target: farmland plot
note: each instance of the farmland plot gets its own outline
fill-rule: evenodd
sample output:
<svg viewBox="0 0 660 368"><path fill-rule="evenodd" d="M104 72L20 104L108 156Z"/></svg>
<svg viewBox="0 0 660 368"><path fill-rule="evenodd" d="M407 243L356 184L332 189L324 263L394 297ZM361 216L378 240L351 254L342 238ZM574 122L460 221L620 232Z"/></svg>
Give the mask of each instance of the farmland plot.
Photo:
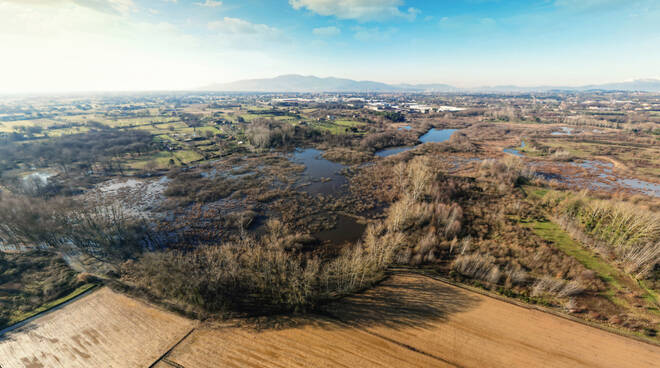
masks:
<svg viewBox="0 0 660 368"><path fill-rule="evenodd" d="M415 275L397 275L366 293L337 302L326 309L330 316L305 319L274 319L257 328L234 326L198 329L165 357L164 362L183 367L315 367L319 366L336 367L447 367L653 367L660 358L660 347L613 334L534 309L526 308L461 289L427 277Z"/></svg>
<svg viewBox="0 0 660 368"><path fill-rule="evenodd" d="M396 274L372 290L328 305L321 314L289 317L285 316L197 325L193 322L104 289L64 307L0 338L0 366L6 367L187 367L446 367L654 367L660 358L660 347L614 334L532 308L523 307L447 284L425 276L410 274Z"/></svg>
<svg viewBox="0 0 660 368"><path fill-rule="evenodd" d="M315 317L280 321L285 327L266 328L264 331L252 326L198 329L165 358L164 362L177 366L202 368L223 367L408 367L451 367L451 365L423 354L419 354L399 345L366 332L323 317Z"/></svg>
<svg viewBox="0 0 660 368"><path fill-rule="evenodd" d="M654 367L660 360L660 347L624 337L534 309L520 306L462 289L427 277L415 275L400 275L391 278L380 286L361 295L347 299L330 307L329 312L341 320L376 335L405 344L418 351L430 354L462 367Z"/></svg>
<svg viewBox="0 0 660 368"><path fill-rule="evenodd" d="M49 314L36 319L17 329L0 336L0 366L4 368L86 367L147 367L169 349L193 328L194 322L170 313L162 311L141 302L116 293L107 288L102 289Z"/></svg>

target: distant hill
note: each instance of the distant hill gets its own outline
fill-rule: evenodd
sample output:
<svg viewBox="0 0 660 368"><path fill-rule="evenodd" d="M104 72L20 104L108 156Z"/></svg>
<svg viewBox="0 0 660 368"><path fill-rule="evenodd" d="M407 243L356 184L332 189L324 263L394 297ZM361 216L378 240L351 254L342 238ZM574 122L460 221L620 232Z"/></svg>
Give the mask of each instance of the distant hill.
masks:
<svg viewBox="0 0 660 368"><path fill-rule="evenodd" d="M655 92L660 92L660 80L654 79L641 79L631 81L614 83L580 86L542 86L522 87L513 85L486 87L471 89L472 91L491 92L517 92L522 93L556 91L632 91Z"/></svg>
<svg viewBox="0 0 660 368"><path fill-rule="evenodd" d="M610 90L637 91L660 92L660 80L656 79L640 79L632 81L588 86L582 87L585 89Z"/></svg>
<svg viewBox="0 0 660 368"><path fill-rule="evenodd" d="M348 79L332 78L321 78L313 76L289 75L284 75L273 78L265 79L256 79L244 80L223 84L216 84L208 86L202 88L202 90L215 91L248 92L357 92L385 92L400 91L398 87L393 86L383 83L367 81L357 81Z"/></svg>
<svg viewBox="0 0 660 368"><path fill-rule="evenodd" d="M519 93L557 91L572 91L607 90L660 92L660 80L654 79L643 79L625 82L573 87L563 86L545 86L523 87L512 85L472 88L466 89L456 87L446 84L404 84L394 85L371 81L358 81L333 77L321 78L313 76L291 75L284 75L273 78L241 80L229 83L208 85L199 89L206 91L241 92L284 92L291 93L295 92L308 93L335 92L473 92L514 92Z"/></svg>

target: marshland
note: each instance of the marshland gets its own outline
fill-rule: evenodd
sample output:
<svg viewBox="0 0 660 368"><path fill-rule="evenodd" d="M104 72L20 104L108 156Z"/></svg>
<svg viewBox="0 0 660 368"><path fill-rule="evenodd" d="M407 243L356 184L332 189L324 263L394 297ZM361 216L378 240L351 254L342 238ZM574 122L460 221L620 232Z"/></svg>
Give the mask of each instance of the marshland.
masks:
<svg viewBox="0 0 660 368"><path fill-rule="evenodd" d="M274 95L197 93L75 97L51 100L9 99L0 103L0 330L100 286L203 323L317 315L336 303L391 281L395 271L422 273L519 303L536 306L655 344L660 341L660 170L660 97L652 94L625 95L633 105L609 103L622 93L584 93L567 96L415 94L329 97L322 94L291 102ZM370 99L399 101L399 108L377 111L367 108ZM424 113L404 106L412 101L433 107ZM29 106L29 114L17 113L17 106ZM591 106L603 106L601 115Z"/></svg>

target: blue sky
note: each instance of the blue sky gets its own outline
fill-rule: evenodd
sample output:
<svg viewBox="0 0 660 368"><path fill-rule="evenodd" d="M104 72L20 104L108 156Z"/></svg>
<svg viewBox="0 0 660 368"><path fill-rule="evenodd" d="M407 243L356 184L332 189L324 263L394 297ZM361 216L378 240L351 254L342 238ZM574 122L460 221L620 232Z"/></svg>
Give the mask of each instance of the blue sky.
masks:
<svg viewBox="0 0 660 368"><path fill-rule="evenodd" d="M5 51L0 59L0 92L183 89L246 78L270 77L290 73L374 80L393 83L447 83L463 87L510 84L525 85L575 85L619 81L640 78L660 78L660 0L463 0L441 1L399 0L91 0L0 0L0 43Z"/></svg>

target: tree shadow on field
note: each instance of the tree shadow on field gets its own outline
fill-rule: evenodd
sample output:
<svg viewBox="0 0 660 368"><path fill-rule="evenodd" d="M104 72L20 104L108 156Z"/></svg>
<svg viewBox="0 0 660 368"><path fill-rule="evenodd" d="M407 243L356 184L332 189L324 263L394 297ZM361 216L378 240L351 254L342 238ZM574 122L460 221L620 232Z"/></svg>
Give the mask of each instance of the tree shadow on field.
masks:
<svg viewBox="0 0 660 368"><path fill-rule="evenodd" d="M428 277L412 274L398 274L392 276L373 288L362 293L336 301L321 307L316 315L264 317L243 322L240 326L259 330L282 329L305 327L311 326L326 329L344 328L348 325L358 328L383 327L394 329L411 328L431 328L439 322L447 321L452 314L464 312L476 307L480 302L480 298L476 295Z"/></svg>
<svg viewBox="0 0 660 368"><path fill-rule="evenodd" d="M469 310L476 307L480 302L480 298L466 291L427 277L411 274L402 274L392 276L376 287L361 294L353 296L325 306L323 310L331 316L355 327L385 327L393 329L410 328L431 328L435 323L447 321L451 315Z"/></svg>

